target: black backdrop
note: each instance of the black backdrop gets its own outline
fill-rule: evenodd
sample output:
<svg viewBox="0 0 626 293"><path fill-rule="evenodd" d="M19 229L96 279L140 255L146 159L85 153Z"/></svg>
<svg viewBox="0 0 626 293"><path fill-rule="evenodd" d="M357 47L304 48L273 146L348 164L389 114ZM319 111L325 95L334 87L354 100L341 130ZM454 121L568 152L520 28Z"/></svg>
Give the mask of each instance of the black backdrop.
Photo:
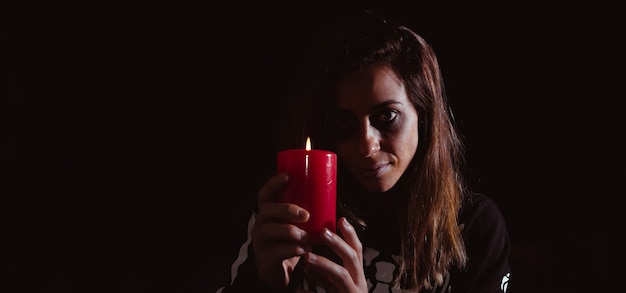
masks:
<svg viewBox="0 0 626 293"><path fill-rule="evenodd" d="M188 292L215 289L218 268L231 261L237 249L231 234L243 232L246 215L241 212L274 167L273 131L281 103L306 48L329 21L344 12L345 6L312 4L276 7L236 4L47 4L40 6L21 6L4 11L3 47L9 48L1 60L6 87L0 104L4 190L4 214L12 280L25 292L32 288L42 292ZM606 42L611 18L590 26L589 16L610 15L609 11L577 7L526 3L511 9L492 4L450 4L376 7L380 12L402 21L427 38L438 52L452 107L466 140L474 187L498 201L508 222L514 246L512 292L568 292L608 286L600 279L605 275L606 229L593 226L599 217L596 203L608 197L589 188L589 172L594 159L587 156L591 138L603 135L590 127L589 97L598 95L588 73L597 71L588 42Z"/></svg>

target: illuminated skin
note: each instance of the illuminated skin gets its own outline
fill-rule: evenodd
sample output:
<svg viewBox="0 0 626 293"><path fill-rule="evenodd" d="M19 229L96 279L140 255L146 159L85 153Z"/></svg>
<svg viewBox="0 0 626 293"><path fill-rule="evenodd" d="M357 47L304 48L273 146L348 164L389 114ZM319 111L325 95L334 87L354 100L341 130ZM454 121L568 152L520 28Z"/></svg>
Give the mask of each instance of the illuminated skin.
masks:
<svg viewBox="0 0 626 293"><path fill-rule="evenodd" d="M386 192L394 186L407 168L416 152L418 144L418 113L408 98L404 84L391 67L384 65L374 65L363 71L352 73L342 80L335 93L335 105L337 109L333 121L336 133L334 144L335 150L345 165L347 169L364 188L371 192Z"/></svg>

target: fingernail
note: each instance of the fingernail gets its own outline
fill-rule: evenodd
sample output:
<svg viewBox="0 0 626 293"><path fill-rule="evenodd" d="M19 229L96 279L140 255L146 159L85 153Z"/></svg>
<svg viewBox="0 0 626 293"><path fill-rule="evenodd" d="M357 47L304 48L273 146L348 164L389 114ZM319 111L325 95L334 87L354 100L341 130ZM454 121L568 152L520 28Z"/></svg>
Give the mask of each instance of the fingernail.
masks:
<svg viewBox="0 0 626 293"><path fill-rule="evenodd" d="M306 242L308 238L308 236L306 232L306 231L301 230L299 233L300 239L301 241Z"/></svg>
<svg viewBox="0 0 626 293"><path fill-rule="evenodd" d="M342 223L345 228L347 229L351 229L353 228L351 224L344 218L343 221L343 223Z"/></svg>
<svg viewBox="0 0 626 293"><path fill-rule="evenodd" d="M324 237L329 238L327 239L331 239L333 237L332 233L328 228L324 228Z"/></svg>
<svg viewBox="0 0 626 293"><path fill-rule="evenodd" d="M303 209L299 209L298 212L298 216L303 219L307 219L309 218L309 214L308 211L307 211Z"/></svg>

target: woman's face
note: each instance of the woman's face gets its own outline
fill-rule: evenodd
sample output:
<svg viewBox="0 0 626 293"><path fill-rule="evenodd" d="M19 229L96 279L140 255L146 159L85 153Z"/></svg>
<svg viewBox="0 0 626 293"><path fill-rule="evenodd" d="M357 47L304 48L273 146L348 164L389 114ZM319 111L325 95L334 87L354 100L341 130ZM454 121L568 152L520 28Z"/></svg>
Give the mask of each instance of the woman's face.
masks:
<svg viewBox="0 0 626 293"><path fill-rule="evenodd" d="M405 87L402 81L390 67L385 65L374 65L363 71L354 73L344 78L338 86L335 93L335 111L331 119L330 124L334 132L333 145L337 154L347 169L365 189L371 192L385 192L392 188L398 181L407 168L416 152L418 144L418 113L409 100Z"/></svg>

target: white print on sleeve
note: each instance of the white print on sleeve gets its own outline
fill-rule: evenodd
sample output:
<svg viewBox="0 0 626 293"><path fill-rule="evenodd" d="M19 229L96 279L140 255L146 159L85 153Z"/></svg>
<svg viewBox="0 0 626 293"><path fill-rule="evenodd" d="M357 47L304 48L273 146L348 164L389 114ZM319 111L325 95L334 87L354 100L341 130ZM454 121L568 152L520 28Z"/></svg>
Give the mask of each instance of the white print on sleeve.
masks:
<svg viewBox="0 0 626 293"><path fill-rule="evenodd" d="M503 292L507 292L509 280L510 278L510 272L508 273L506 273L502 278L500 287Z"/></svg>

